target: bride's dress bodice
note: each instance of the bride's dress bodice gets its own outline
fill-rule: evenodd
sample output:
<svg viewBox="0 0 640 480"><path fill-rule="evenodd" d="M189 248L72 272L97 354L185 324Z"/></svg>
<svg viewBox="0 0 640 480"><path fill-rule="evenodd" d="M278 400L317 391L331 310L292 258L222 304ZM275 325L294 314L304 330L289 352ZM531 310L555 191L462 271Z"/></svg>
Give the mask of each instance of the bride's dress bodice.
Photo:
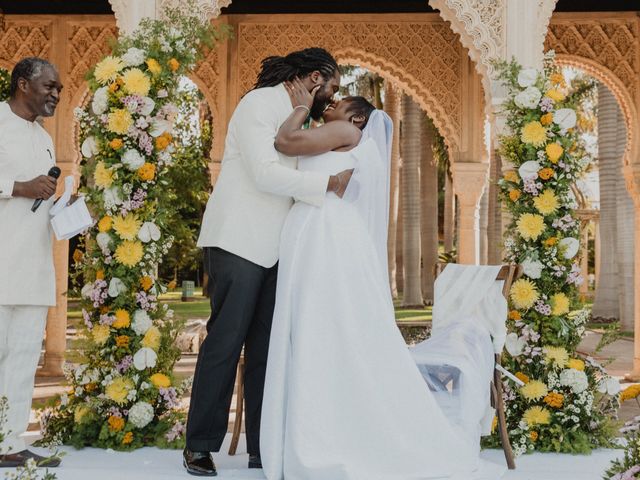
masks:
<svg viewBox="0 0 640 480"><path fill-rule="evenodd" d="M356 161L356 157L352 154L353 150L348 151L332 151L317 155L311 156L303 156L299 157L298 166L298 170L303 171L309 171L325 173L334 175L346 169L354 168Z"/></svg>

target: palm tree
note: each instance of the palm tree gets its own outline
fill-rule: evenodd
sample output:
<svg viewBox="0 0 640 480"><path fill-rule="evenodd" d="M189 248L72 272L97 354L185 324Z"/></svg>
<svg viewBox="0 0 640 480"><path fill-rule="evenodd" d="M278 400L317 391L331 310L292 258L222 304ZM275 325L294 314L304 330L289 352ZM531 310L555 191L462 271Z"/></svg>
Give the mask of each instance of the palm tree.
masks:
<svg viewBox="0 0 640 480"><path fill-rule="evenodd" d="M455 206L456 199L453 187L453 183L450 171L447 169L445 176L445 181L444 192L445 196L444 207L444 222L443 226L444 242L444 248L445 254L454 250L455 218L456 207Z"/></svg>
<svg viewBox="0 0 640 480"><path fill-rule="evenodd" d="M402 149L403 163L401 172L403 188L402 193L403 239L404 277L403 306L416 306L423 304L420 276L420 265L421 261L420 250L420 166L421 148L420 144L421 126L423 116L419 107L409 96L403 95L402 102L403 114Z"/></svg>
<svg viewBox="0 0 640 480"><path fill-rule="evenodd" d="M432 304L434 299L434 267L438 259L438 176L438 167L437 160L434 154L435 128L431 119L425 116L421 124L421 137L420 141L422 151L420 167L421 215L422 285L422 292L424 300L427 304Z"/></svg>

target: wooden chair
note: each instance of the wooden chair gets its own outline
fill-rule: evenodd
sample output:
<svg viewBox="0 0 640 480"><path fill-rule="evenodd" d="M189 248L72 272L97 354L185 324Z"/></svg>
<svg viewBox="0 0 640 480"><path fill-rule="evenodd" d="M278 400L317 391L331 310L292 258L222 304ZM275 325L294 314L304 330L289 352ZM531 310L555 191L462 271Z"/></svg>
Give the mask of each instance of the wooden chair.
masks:
<svg viewBox="0 0 640 480"><path fill-rule="evenodd" d="M503 393L501 373L498 367L501 366L501 354L495 354L495 366L493 380L491 384L491 405L496 411L498 431L508 468L511 470L515 469L515 463L513 451L509 439L506 421L506 417L503 398ZM496 281L504 280L502 292L507 300L513 282L519 278L522 274L522 267L518 265L504 265L499 272L496 278ZM435 267L436 278L448 264L445 263L438 263Z"/></svg>
<svg viewBox="0 0 640 480"><path fill-rule="evenodd" d="M244 410L244 371L245 367L244 350L241 354L238 364L236 379L236 400L234 408L235 412L235 418L233 423L232 436L228 453L231 457L236 454L237 448L241 434Z"/></svg>

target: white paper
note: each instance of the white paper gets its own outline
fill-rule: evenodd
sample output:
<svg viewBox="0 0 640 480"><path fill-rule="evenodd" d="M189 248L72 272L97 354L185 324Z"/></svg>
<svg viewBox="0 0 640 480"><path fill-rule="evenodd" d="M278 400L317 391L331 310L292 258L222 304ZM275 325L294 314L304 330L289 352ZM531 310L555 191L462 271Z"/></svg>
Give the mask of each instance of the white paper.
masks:
<svg viewBox="0 0 640 480"><path fill-rule="evenodd" d="M93 220L90 215L83 197L79 197L72 205L67 205L71 197L74 185L74 180L72 175L65 178L65 191L58 201L52 207L49 212L51 216L51 225L58 240L67 240L82 232L93 224Z"/></svg>

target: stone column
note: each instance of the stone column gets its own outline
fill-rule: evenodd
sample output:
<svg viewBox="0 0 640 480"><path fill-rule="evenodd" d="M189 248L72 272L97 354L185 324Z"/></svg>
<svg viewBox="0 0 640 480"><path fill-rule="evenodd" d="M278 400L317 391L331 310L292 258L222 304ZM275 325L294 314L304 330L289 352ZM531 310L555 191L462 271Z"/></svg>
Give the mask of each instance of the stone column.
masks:
<svg viewBox="0 0 640 480"><path fill-rule="evenodd" d="M635 266L640 265L640 163L635 163L624 167L624 174L627 187L633 199L635 209L634 232L634 246ZM628 375L628 379L634 381L640 381L640 268L635 268L634 275L634 357L633 368L632 372Z"/></svg>
<svg viewBox="0 0 640 480"><path fill-rule="evenodd" d="M388 243L388 265L390 286L394 299L398 294L398 289L396 279L396 255L399 195L400 159L400 127L401 109L400 94L390 81L385 81L385 95L384 110L390 117L393 123L393 134L390 173L390 205L389 220Z"/></svg>
<svg viewBox="0 0 640 480"><path fill-rule="evenodd" d="M459 205L459 227L458 250L458 262L462 264L473 264L478 265L480 261L479 222L479 204L486 185L489 169L489 163L455 162L452 165L453 182Z"/></svg>
<svg viewBox="0 0 640 480"><path fill-rule="evenodd" d="M434 127L431 121L425 118L422 123L421 132L421 143L422 153L420 167L421 213L421 254L422 258L421 273L422 292L424 301L428 304L433 304L434 298L434 269L438 259L439 236L438 231L438 167L433 153L434 135Z"/></svg>
<svg viewBox="0 0 640 480"><path fill-rule="evenodd" d="M456 204L455 193L453 189L453 182L450 174L448 171L445 175L445 182L444 193L445 197L444 206L444 223L443 227L444 237L444 251L448 253L454 249L455 221Z"/></svg>
<svg viewBox="0 0 640 480"><path fill-rule="evenodd" d="M486 265L488 261L488 253L489 249L488 238L489 209L489 200L488 196L489 192L488 186L490 185L488 181L484 188L484 192L480 200L479 213L480 216L479 221L479 234L480 256L479 260L481 265Z"/></svg>
<svg viewBox="0 0 640 480"><path fill-rule="evenodd" d="M594 272L594 292L598 287L600 268L601 252L600 231L600 227L599 214L595 221L594 244L595 253Z"/></svg>

